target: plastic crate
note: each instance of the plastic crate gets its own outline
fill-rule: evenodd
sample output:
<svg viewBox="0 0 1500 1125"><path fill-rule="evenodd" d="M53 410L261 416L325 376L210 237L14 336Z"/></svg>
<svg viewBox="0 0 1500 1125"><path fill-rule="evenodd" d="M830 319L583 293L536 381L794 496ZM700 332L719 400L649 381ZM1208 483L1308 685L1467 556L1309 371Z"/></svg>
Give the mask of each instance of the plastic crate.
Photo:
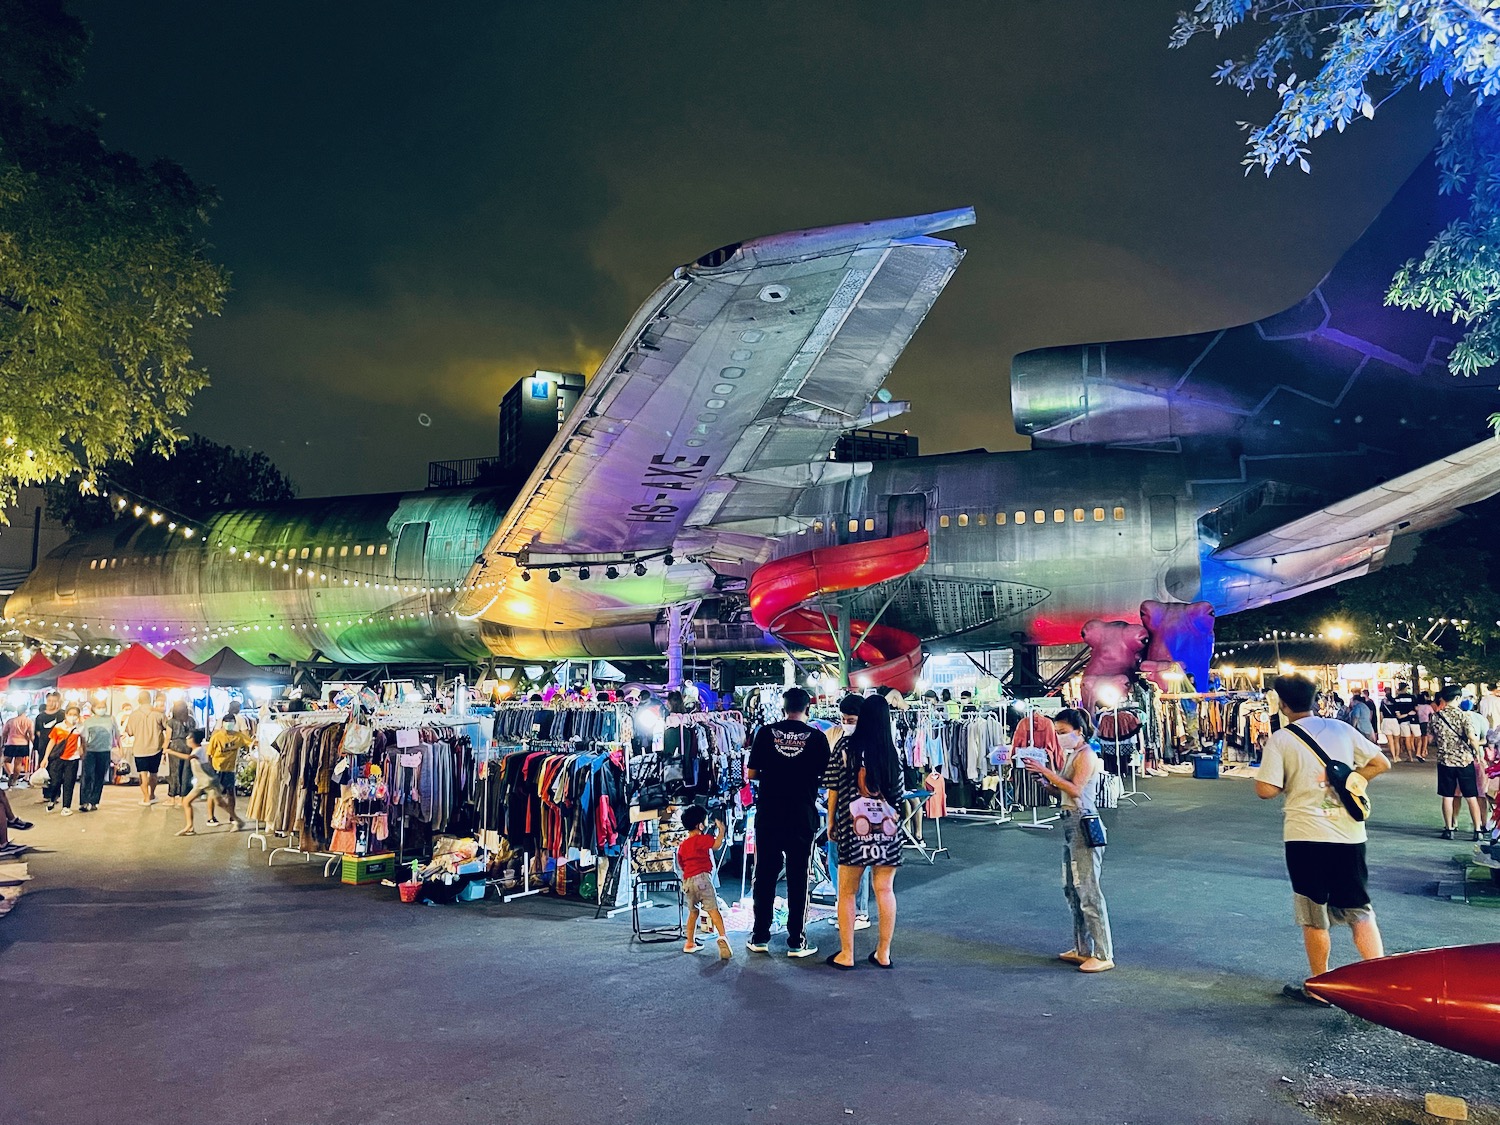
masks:
<svg viewBox="0 0 1500 1125"><path fill-rule="evenodd" d="M1218 779L1220 775L1219 761L1217 756L1209 754L1193 755L1193 776L1197 779Z"/></svg>
<svg viewBox="0 0 1500 1125"><path fill-rule="evenodd" d="M395 853L378 853L364 856L343 855L340 881L345 884L358 885L377 883L394 876L395 870Z"/></svg>

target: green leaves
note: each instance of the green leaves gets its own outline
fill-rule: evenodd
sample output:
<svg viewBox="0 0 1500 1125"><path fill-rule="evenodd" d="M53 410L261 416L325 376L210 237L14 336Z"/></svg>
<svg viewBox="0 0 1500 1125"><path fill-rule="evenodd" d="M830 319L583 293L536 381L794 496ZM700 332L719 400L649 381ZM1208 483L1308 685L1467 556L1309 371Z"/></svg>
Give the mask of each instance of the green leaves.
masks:
<svg viewBox="0 0 1500 1125"><path fill-rule="evenodd" d="M227 274L207 257L203 227L215 198L167 160L145 165L102 144L94 114L61 100L80 72L86 33L51 0L0 0L0 506L12 497L15 486L76 475L87 483L100 465L131 454L141 442L163 452L182 440L175 426L208 378L193 362L187 338L196 321L221 310L228 287Z"/></svg>
<svg viewBox="0 0 1500 1125"><path fill-rule="evenodd" d="M1386 303L1449 317L1466 330L1449 357L1450 372L1469 377L1500 362L1500 133L1492 99L1500 90L1500 0L1369 0L1347 3L1309 3L1305 0L1202 0L1192 12L1180 13L1168 42L1175 49L1208 32L1217 38L1242 27L1254 26L1260 38L1249 55L1225 61L1213 70L1214 81L1250 92L1273 91L1279 103L1264 125L1247 125L1246 171L1257 168L1268 174L1288 164L1310 172L1309 144L1331 128L1341 132L1357 119L1374 119L1379 105L1408 86L1440 83L1452 99L1438 115L1438 160L1443 191L1469 194L1470 214L1438 234L1424 256L1405 264L1393 280ZM1307 59L1316 59L1316 73L1301 79L1293 68Z"/></svg>

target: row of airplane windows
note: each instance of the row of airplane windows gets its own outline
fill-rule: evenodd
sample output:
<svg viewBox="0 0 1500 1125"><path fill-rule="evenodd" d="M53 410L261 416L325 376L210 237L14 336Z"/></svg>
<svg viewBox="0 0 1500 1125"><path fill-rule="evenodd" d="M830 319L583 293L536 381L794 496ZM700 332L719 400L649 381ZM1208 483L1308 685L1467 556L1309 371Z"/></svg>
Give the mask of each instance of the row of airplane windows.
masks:
<svg viewBox="0 0 1500 1125"><path fill-rule="evenodd" d="M269 561L346 558L351 556L356 558L386 556L388 552L388 544L383 543L376 545L343 545L337 548L329 547L325 551L323 547L280 549L273 551L258 552L253 548L230 548L228 554L235 558L244 557L264 561ZM92 559L89 566L91 570L115 569L119 566L160 565L161 556L142 556Z"/></svg>
<svg viewBox="0 0 1500 1125"><path fill-rule="evenodd" d="M994 526L1004 526L1012 522L1016 525L1048 523L1046 510L1038 509L1030 512L1018 510L1013 513L1002 511L993 514ZM990 518L988 511L972 514L960 513L955 516L943 513L939 517L940 528L978 526L986 526ZM1111 511L1101 506L1092 508L1092 522L1103 523L1108 518L1120 523L1126 519L1126 509L1122 506L1114 506ZM1071 510L1071 522L1082 523L1090 520L1090 509L1079 507ZM1068 522L1068 509L1058 508L1051 511L1052 523L1059 524ZM850 534L861 531L861 520L852 517L846 524ZM875 518L864 518L863 531L868 532L876 530ZM822 532L825 528L824 521L818 520L813 523L811 531Z"/></svg>

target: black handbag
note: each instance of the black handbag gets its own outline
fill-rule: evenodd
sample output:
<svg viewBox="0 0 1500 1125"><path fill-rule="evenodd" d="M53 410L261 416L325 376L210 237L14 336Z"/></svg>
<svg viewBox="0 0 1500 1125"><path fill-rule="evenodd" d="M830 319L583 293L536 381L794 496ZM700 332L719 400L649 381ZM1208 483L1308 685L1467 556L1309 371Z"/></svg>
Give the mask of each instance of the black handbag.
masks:
<svg viewBox="0 0 1500 1125"><path fill-rule="evenodd" d="M1101 848L1107 846L1107 835L1105 827L1100 816L1094 813L1080 815L1078 823L1078 830L1089 848Z"/></svg>

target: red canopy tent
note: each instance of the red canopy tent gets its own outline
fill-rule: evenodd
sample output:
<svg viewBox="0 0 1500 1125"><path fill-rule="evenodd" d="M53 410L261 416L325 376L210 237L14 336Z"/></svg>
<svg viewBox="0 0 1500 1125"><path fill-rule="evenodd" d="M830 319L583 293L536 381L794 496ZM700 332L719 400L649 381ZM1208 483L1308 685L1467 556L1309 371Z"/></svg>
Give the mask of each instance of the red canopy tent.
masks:
<svg viewBox="0 0 1500 1125"><path fill-rule="evenodd" d="M9 689L11 681L40 674L52 668L53 664L47 657L40 652L36 652L24 667L4 677L0 677L0 691L4 691Z"/></svg>
<svg viewBox="0 0 1500 1125"><path fill-rule="evenodd" d="M196 669L195 663L175 648L166 653L160 658L165 662L181 669Z"/></svg>
<svg viewBox="0 0 1500 1125"><path fill-rule="evenodd" d="M91 669L62 676L57 686L66 689L87 689L125 685L149 689L208 687L210 682L210 677L190 669L182 669L158 657L139 644L132 644L120 654Z"/></svg>

